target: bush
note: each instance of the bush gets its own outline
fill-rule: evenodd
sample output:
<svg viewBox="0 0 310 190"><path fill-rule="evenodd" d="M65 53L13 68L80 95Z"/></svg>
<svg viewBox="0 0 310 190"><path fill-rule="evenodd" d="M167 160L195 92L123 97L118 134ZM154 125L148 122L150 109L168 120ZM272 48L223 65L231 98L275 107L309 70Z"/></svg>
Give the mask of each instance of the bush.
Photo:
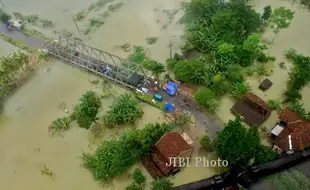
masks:
<svg viewBox="0 0 310 190"><path fill-rule="evenodd" d="M107 126L114 127L117 125L126 124L128 123L133 124L140 118L142 117L143 113L138 101L130 94L129 93L125 93L125 94L120 95L116 102L113 103L110 107L110 109L103 117L104 122Z"/></svg>
<svg viewBox="0 0 310 190"><path fill-rule="evenodd" d="M200 140L199 143L200 141L200 145L208 151L212 151L213 150L212 147L212 142L208 135L204 135Z"/></svg>
<svg viewBox="0 0 310 190"><path fill-rule="evenodd" d="M263 145L260 145L258 148L258 149L254 155L254 164L259 164L269 161L273 160L277 157L277 153L275 152L271 149L270 148Z"/></svg>
<svg viewBox="0 0 310 190"><path fill-rule="evenodd" d="M53 121L51 125L49 127L49 131L53 132L54 133L58 133L68 130L70 126L71 120L69 117L62 117L60 118L59 118Z"/></svg>
<svg viewBox="0 0 310 190"><path fill-rule="evenodd" d="M135 169L134 173L133 174L133 178L134 182L140 185L142 185L146 180L146 178L142 173L140 169Z"/></svg>
<svg viewBox="0 0 310 190"><path fill-rule="evenodd" d="M171 190L173 184L169 179L165 178L160 178L162 179L158 179L152 182L152 188L150 189L155 190Z"/></svg>
<svg viewBox="0 0 310 190"><path fill-rule="evenodd" d="M151 149L158 140L167 132L172 130L172 126L165 124L160 124L156 123L146 125L144 129L138 130L131 130L124 132L118 140L109 140L111 141L103 140L101 143L93 154L87 153L82 153L82 158L85 167L89 169L92 173L95 179L105 182L109 181L115 177L119 175L128 169L134 164L140 160L143 155L150 153Z"/></svg>
<svg viewBox="0 0 310 190"><path fill-rule="evenodd" d="M264 63L270 61L274 61L277 59L275 57L271 56L269 56L265 54L262 52L260 52L257 57L257 61Z"/></svg>
<svg viewBox="0 0 310 190"><path fill-rule="evenodd" d="M205 80L205 72L204 63L199 61L200 60L182 60L178 62L177 62L174 67L173 70L175 74L176 79L183 82L187 82L195 84L202 84Z"/></svg>
<svg viewBox="0 0 310 190"><path fill-rule="evenodd" d="M269 108L273 110L280 110L281 108L280 104L273 100L268 100L268 102L267 103Z"/></svg>
<svg viewBox="0 0 310 190"><path fill-rule="evenodd" d="M166 62L169 69L173 69L177 63L178 61L177 60L172 58L168 58L167 60L166 58Z"/></svg>
<svg viewBox="0 0 310 190"><path fill-rule="evenodd" d="M194 95L194 97L198 104L199 104L205 107L212 113L214 113L218 106L218 103L215 97L215 94L211 89L203 87L203 88L198 89L198 90Z"/></svg>
<svg viewBox="0 0 310 190"><path fill-rule="evenodd" d="M234 99L238 100L242 98L249 90L250 92L250 87L247 83L243 82L239 82L234 84L233 83L232 90L231 94Z"/></svg>
<svg viewBox="0 0 310 190"><path fill-rule="evenodd" d="M99 110L101 106L100 98L97 96L95 92L91 91L87 91L87 92L83 94L79 101L80 102L79 104L75 106L74 111L72 115L72 118L78 122L79 127L89 129L92 123L97 119L97 115Z"/></svg>

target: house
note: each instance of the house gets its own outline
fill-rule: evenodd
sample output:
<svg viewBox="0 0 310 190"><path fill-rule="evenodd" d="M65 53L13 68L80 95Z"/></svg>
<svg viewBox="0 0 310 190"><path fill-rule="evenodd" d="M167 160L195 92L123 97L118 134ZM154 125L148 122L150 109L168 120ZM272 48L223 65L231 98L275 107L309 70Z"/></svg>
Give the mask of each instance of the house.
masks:
<svg viewBox="0 0 310 190"><path fill-rule="evenodd" d="M243 120L248 124L254 126L258 126L262 125L262 123L268 119L272 110L268 107L267 103L264 101L259 97L254 94L249 92L240 100L236 102L236 103L231 109L234 114L239 115L240 115Z"/></svg>
<svg viewBox="0 0 310 190"><path fill-rule="evenodd" d="M146 156L141 159L141 161L145 168L146 168L153 178L164 177L173 174L177 173L181 168L170 166L170 157L186 158L191 156L193 149L191 145L193 141L185 134L181 134L177 132L168 132L163 135L153 148L151 155Z"/></svg>
<svg viewBox="0 0 310 190"><path fill-rule="evenodd" d="M279 120L281 121L272 129L271 133L274 139L274 144L273 149L277 151L277 152L281 154L282 153L290 154L296 151L298 151L302 149L310 147L310 122L304 119L297 113L290 109L291 108L285 107L280 113Z"/></svg>

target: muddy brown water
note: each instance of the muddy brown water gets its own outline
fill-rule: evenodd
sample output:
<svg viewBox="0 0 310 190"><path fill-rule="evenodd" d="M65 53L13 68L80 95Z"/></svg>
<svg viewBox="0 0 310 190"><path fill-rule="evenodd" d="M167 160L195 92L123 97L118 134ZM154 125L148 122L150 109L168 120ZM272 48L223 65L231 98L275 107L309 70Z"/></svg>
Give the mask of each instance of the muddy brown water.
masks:
<svg viewBox="0 0 310 190"><path fill-rule="evenodd" d="M65 115L64 111L58 107L61 102L65 102L70 111L82 93L89 89L100 90L89 82L94 76L57 61L38 70L36 74L7 101L4 113L0 120L0 179L1 189L8 189L19 190L26 189L39 190L43 189L52 190L87 189L122 189L131 182L126 173L113 181L114 185L102 186L93 180L90 172L81 167L81 160L77 157L81 155L81 150L90 151L96 146L88 131L75 127L64 133L63 137L50 138L47 132L48 125L56 118ZM152 58L161 61L165 60L169 55L169 41L173 43L173 51L178 51L181 44L180 36L183 32L183 27L176 23L182 12L178 11L172 18L162 10L166 9L175 10L180 8L180 0L165 0L127 0L119 10L110 13L108 18L103 26L95 31L88 37L81 37L87 44L123 57L127 57L128 53L122 51L118 46L127 43L134 45L141 45L149 49ZM57 0L53 1L24 0L22 1L12 0L5 2L6 9L11 12L21 12L25 14L38 14L43 18L50 19L55 23L58 30L65 29L72 31L78 36L77 30L69 13L75 13L85 8L96 1L61 1ZM309 55L309 43L305 38L310 31L310 26L308 20L310 13L301 9L295 4L296 16L290 28L280 32L269 49L269 53L277 57L276 64L283 59L283 52L291 47ZM285 81L288 75L275 64L273 73L270 77L274 80L274 86L264 94L257 89L258 83L256 79L248 79L253 86L252 90L266 100L278 98L281 91L285 90ZM188 167L172 179L177 185L209 177L218 171L212 168L198 168ZM148 122L162 121L162 114L159 110L143 104L145 115L137 127L141 127ZM233 117L229 110L233 103L228 98L223 101L218 113L224 122ZM290 5L286 2L277 0L272 2L265 0L253 3L260 12L267 3L273 6ZM205 132L195 128L188 132L195 141L195 146L199 147L197 139ZM40 171L45 165L55 173L54 177L42 176ZM3 56L15 48L0 41ZM147 45L146 37L159 37L157 42L153 45ZM305 88L303 93L306 106L310 110L310 103L305 97L310 93L309 88ZM212 156L197 148L193 155L206 156ZM275 113L266 123L271 126L276 120L277 116ZM78 22L78 27L83 28L87 21ZM38 29L44 33L52 35L50 30ZM111 99L104 102L104 108L111 103ZM265 33L264 38L271 39L272 35ZM111 132L107 132L103 138L110 138ZM94 15L99 14L100 10L92 13ZM150 176L143 170L149 181ZM50 72L46 72L46 68L50 68Z"/></svg>

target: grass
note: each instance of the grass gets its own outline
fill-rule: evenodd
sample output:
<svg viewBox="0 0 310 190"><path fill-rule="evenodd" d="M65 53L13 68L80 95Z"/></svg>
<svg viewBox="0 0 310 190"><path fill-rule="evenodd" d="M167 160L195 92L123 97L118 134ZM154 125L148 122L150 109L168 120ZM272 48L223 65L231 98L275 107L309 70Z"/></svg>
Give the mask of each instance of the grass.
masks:
<svg viewBox="0 0 310 190"><path fill-rule="evenodd" d="M15 46L27 51L32 52L36 49L34 49L32 48L28 46L28 45L21 42L15 39L11 38L4 34L0 33L0 38Z"/></svg>
<svg viewBox="0 0 310 190"><path fill-rule="evenodd" d="M164 103L156 101L155 102L151 101L153 100L153 97L147 94L136 93L135 96L136 94L137 99L138 99L153 106L162 110L164 110Z"/></svg>

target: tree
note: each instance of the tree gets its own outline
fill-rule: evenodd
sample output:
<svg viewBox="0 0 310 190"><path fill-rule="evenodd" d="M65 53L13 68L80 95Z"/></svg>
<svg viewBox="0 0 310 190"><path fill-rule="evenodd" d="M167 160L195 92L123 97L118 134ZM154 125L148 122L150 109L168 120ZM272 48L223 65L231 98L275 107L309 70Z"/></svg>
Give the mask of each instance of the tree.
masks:
<svg viewBox="0 0 310 190"><path fill-rule="evenodd" d="M1 8L0 9L0 21L3 22L8 20L11 19L11 16L7 13Z"/></svg>
<svg viewBox="0 0 310 190"><path fill-rule="evenodd" d="M213 142L213 147L217 155L224 160L227 160L230 166L235 167L245 167L254 156L258 147L260 146L260 141L259 134L256 127L251 127L250 129L246 129L243 124L240 117L236 117L236 120L230 120L227 124L224 129L219 132L216 138Z"/></svg>
<svg viewBox="0 0 310 190"><path fill-rule="evenodd" d="M101 106L100 98L97 96L95 92L91 91L87 91L87 92L83 94L81 98L79 100L79 104L76 105L74 109L74 111L72 115L72 118L78 122L79 127L89 129L92 123L97 119L97 115L99 110Z"/></svg>
<svg viewBox="0 0 310 190"><path fill-rule="evenodd" d="M142 185L144 182L145 184L146 178L142 173L140 169L136 168L133 174L133 178L134 182L140 185Z"/></svg>
<svg viewBox="0 0 310 190"><path fill-rule="evenodd" d="M277 153L275 152L271 149L270 148L263 145L260 145L256 151L255 155L254 156L254 164L259 164L269 161L273 160L277 157Z"/></svg>
<svg viewBox="0 0 310 190"><path fill-rule="evenodd" d="M308 177L303 173L297 170L292 170L294 171L288 171L282 172L278 174L273 175L269 180L272 184L273 188L276 190L280 190L305 189L309 189L310 187L310 181Z"/></svg>
<svg viewBox="0 0 310 190"><path fill-rule="evenodd" d="M237 82L233 84L231 94L234 99L238 100L242 98L243 98L244 95L249 91L250 91L250 87L247 83L243 82Z"/></svg>
<svg viewBox="0 0 310 190"><path fill-rule="evenodd" d="M143 190L143 187L135 183L133 183L129 185L124 189L127 190Z"/></svg>
<svg viewBox="0 0 310 190"><path fill-rule="evenodd" d="M162 64L156 61L150 60L145 60L143 63L144 68L148 69L147 70L151 71L153 75L157 78L159 78L159 75L163 73L164 71L165 73L165 66Z"/></svg>
<svg viewBox="0 0 310 190"><path fill-rule="evenodd" d="M257 33L252 33L252 35L251 33L243 43L243 49L247 51L253 55L256 55L260 50L260 35Z"/></svg>
<svg viewBox="0 0 310 190"><path fill-rule="evenodd" d="M268 5L264 7L264 9L261 19L265 22L267 22L269 19L272 13L272 9L270 5Z"/></svg>
<svg viewBox="0 0 310 190"><path fill-rule="evenodd" d="M184 82L189 82L195 84L202 84L205 79L205 74L204 63L203 63L198 60L182 60L178 62L177 62L173 69L176 79L181 81Z"/></svg>
<svg viewBox="0 0 310 190"><path fill-rule="evenodd" d="M109 111L103 116L103 120L106 125L110 127L115 127L116 125L127 124L127 123L134 124L138 119L142 117L143 113L143 112L138 101L130 94L128 93L124 93L126 94L121 94L116 101L110 107Z"/></svg>
<svg viewBox="0 0 310 190"><path fill-rule="evenodd" d="M212 75L211 82L212 82L210 88L214 91L217 96L222 96L224 95L231 90L231 84L230 82L226 80L224 75L217 74L213 76Z"/></svg>
<svg viewBox="0 0 310 190"><path fill-rule="evenodd" d="M280 7L275 9L274 10L271 15L269 19L269 23L270 23L272 28L274 29L273 31L275 35L274 36L272 40L273 43L275 38L275 37L278 32L282 29L288 28L290 24L294 17L294 12L291 10L284 7Z"/></svg>
<svg viewBox="0 0 310 190"><path fill-rule="evenodd" d="M152 182L152 188L150 189L155 190L171 190L173 184L169 179L165 178L162 178L158 179Z"/></svg>
<svg viewBox="0 0 310 190"><path fill-rule="evenodd" d="M232 83L240 82L244 82L245 80L245 78L242 71L243 68L239 65L235 64L236 65L232 65L228 71L227 75L227 79Z"/></svg>
<svg viewBox="0 0 310 190"><path fill-rule="evenodd" d="M199 143L200 141L200 145L208 151L211 152L213 151L212 144L212 142L208 135L204 135L200 140Z"/></svg>
<svg viewBox="0 0 310 190"><path fill-rule="evenodd" d="M203 87L201 88L199 88L197 92L194 95L195 100L201 105L207 108L209 112L214 113L218 106L218 103L215 97L215 94L211 89Z"/></svg>

